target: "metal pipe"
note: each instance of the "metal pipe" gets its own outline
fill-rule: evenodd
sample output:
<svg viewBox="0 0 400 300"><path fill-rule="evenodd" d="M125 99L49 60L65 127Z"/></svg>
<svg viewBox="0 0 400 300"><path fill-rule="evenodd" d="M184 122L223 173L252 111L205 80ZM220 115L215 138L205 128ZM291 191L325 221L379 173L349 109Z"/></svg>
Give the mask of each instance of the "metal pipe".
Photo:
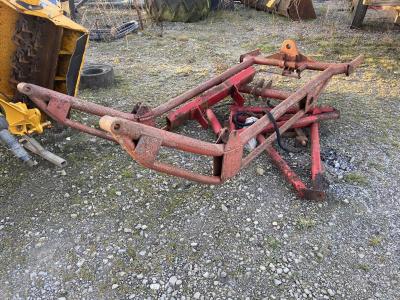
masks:
<svg viewBox="0 0 400 300"><path fill-rule="evenodd" d="M316 122L311 125L310 129L311 147L311 179L314 185L314 187L318 187L318 178L322 172L322 168L320 154L320 147L319 128L319 124L320 123Z"/></svg>
<svg viewBox="0 0 400 300"><path fill-rule="evenodd" d="M207 119L209 120L210 124L212 129L216 135L219 135L222 129L222 126L219 121L215 114L211 109L207 109L206 112Z"/></svg>
<svg viewBox="0 0 400 300"><path fill-rule="evenodd" d="M304 70L304 69L320 71L324 71L332 67L338 70L343 70L336 74L342 73L346 73L346 75L353 73L354 69L361 65L364 59L364 55L359 55L358 57L349 63L327 63L311 61L296 62L294 61L285 61L280 59L272 58L266 58L259 56L253 58L254 64L267 65L274 66L282 68L289 68L294 70L297 69Z"/></svg>
<svg viewBox="0 0 400 300"><path fill-rule="evenodd" d="M272 133L263 143L261 143L249 154L242 160L241 167L242 168L246 167L251 161L262 153L266 148L269 145L276 140L277 136L276 137L276 133ZM301 110L301 111L297 112L293 117L280 127L279 130L280 134L281 134L285 132L295 123L301 118L305 115L305 112ZM245 129L247 130L253 126L253 125Z"/></svg>
<svg viewBox="0 0 400 300"><path fill-rule="evenodd" d="M337 111L333 111L335 112L329 112L316 115L312 115L302 118L291 126L295 129L300 128L306 127L316 122L328 120L337 119L340 117L340 113ZM272 124L270 124L261 132L263 133L267 133L273 131L274 129ZM287 121L285 120L277 122L278 127L280 127Z"/></svg>
<svg viewBox="0 0 400 300"><path fill-rule="evenodd" d="M304 191L306 190L306 186L305 185L295 172L292 171L292 170L286 162L272 146L268 146L265 150L275 165L282 173L285 177L286 179L294 188L299 194L300 197L304 197ZM257 140L260 144L265 142L266 140L264 136L262 135L258 135Z"/></svg>
<svg viewBox="0 0 400 300"><path fill-rule="evenodd" d="M130 120L137 121L139 117L134 114L119 111L115 109L89 102L80 100L80 99L70 96L54 91L33 84L23 83L19 83L17 87L20 92L28 96L36 105L41 106L41 109L45 109L46 114L46 106L42 106L45 102L49 102L52 98L56 98L59 102L65 102L66 104L70 104L72 109L80 110L80 111L99 116L101 117L106 115L111 116L118 117Z"/></svg>
<svg viewBox="0 0 400 300"><path fill-rule="evenodd" d="M341 65L335 65L337 66L332 66L321 73L305 85L290 96L284 101L280 103L270 111L275 120L279 118L286 113L287 109L295 105L307 96L307 94L311 92L322 83L326 81L336 74L345 73L347 70L347 66ZM240 136L243 144L246 144L249 140L258 136L262 131L265 127L271 123L269 120L267 114L261 118L255 123L246 129Z"/></svg>
<svg viewBox="0 0 400 300"><path fill-rule="evenodd" d="M284 100L289 97L291 93L274 89L267 88L267 89L254 88L250 86L246 85L239 88L240 92L254 95L265 98L270 98L280 100Z"/></svg>
<svg viewBox="0 0 400 300"><path fill-rule="evenodd" d="M51 152L46 149L38 142L33 138L28 136L25 136L21 141L22 145L27 149L35 154L40 156L55 165L61 168L65 167L67 165L67 161L64 159Z"/></svg>
<svg viewBox="0 0 400 300"><path fill-rule="evenodd" d="M144 118L149 117L159 116L176 107L180 105L203 92L223 82L228 79L232 76L254 64L254 57L249 57L249 58L224 72L218 76L217 76L182 94L151 110L151 112L145 115Z"/></svg>
<svg viewBox="0 0 400 300"><path fill-rule="evenodd" d="M137 140L142 136L149 136L161 140L163 146L201 155L212 156L222 156L224 153L224 146L221 144L215 144L198 140L193 138L160 129L139 123L123 119L105 116L99 120L100 127L104 130L120 136L129 136L132 140Z"/></svg>
<svg viewBox="0 0 400 300"><path fill-rule="evenodd" d="M36 163L18 141L15 136L10 133L8 129L8 123L5 118L4 116L0 115L0 142L4 144L16 157L22 161L27 165L30 167L34 166Z"/></svg>

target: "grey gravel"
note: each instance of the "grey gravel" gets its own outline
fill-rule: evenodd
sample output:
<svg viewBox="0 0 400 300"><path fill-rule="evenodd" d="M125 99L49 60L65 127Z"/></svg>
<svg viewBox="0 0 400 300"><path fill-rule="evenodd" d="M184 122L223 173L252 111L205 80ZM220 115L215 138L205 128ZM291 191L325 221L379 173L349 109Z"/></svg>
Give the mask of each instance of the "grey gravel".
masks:
<svg viewBox="0 0 400 300"><path fill-rule="evenodd" d="M0 148L0 299L317 299L374 299L397 300L400 293L399 202L400 96L400 43L399 30L381 18L381 12L368 11L364 30L349 31L343 2L326 1L316 4L318 20L303 22L294 22L278 16L241 8L235 11L218 13L199 23L183 24L164 24L163 38L159 36L160 27L149 27L143 32L112 43L90 43L87 61L114 65L117 82L113 88L95 91L85 90L79 95L82 99L128 111L139 101L155 106L237 63L239 55L259 47L266 55L275 52L285 38L296 38L301 51L317 60L345 61L363 52L367 62L350 77L340 76L333 79L321 97L321 104L332 104L341 111L341 119L321 123L321 148L332 150L353 168L340 175L327 169L327 201L318 203L300 200L264 154L234 178L219 186L204 186L151 171L133 162L119 146L72 130L48 130L37 138L47 147L68 160L64 173L38 157L39 164L33 171L20 166L7 150ZM202 170L208 161L178 152L160 152L161 161L174 162L191 170ZM309 153L307 148L301 154L283 154L302 178L309 178ZM179 132L210 140L214 138L211 132L201 131L196 123L191 123ZM274 86L296 88L292 78L277 79L274 74L264 73L264 77L274 79ZM98 120L94 117L77 114L77 118L94 125ZM306 72L301 82L309 78Z"/></svg>

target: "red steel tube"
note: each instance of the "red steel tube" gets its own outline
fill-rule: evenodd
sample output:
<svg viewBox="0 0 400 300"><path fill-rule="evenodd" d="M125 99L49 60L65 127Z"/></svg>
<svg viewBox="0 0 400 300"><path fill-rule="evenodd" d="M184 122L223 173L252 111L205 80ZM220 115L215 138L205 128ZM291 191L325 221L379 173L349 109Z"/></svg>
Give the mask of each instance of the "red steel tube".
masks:
<svg viewBox="0 0 400 300"><path fill-rule="evenodd" d="M239 91L245 93L255 95L260 97L269 98L280 100L284 100L289 97L291 93L284 91L273 89L264 89L254 88L247 85L246 85L239 88Z"/></svg>
<svg viewBox="0 0 400 300"><path fill-rule="evenodd" d="M70 96L51 90L33 84L23 83L19 83L17 87L20 92L28 96L35 104L39 106L39 103L49 102L53 97L60 101L66 102L70 104L72 109L74 109L91 114L96 115L101 117L107 115L111 116L118 117L130 120L137 121L138 117L134 114L122 112L111 108L100 105L94 103L83 101L77 98Z"/></svg>
<svg viewBox="0 0 400 300"><path fill-rule="evenodd" d="M167 115L167 128L170 130L180 125L188 119L197 119L201 123L203 123L203 111L207 108L212 106L224 99L232 93L232 88L235 86L239 86L246 83L253 78L256 72L255 67L249 67L235 74L227 80L220 84L212 88L202 95L181 106Z"/></svg>
<svg viewBox="0 0 400 300"><path fill-rule="evenodd" d="M207 119L209 120L211 127L215 134L217 135L221 132L222 128L222 127L214 112L210 109L207 109L206 112Z"/></svg>
<svg viewBox="0 0 400 300"><path fill-rule="evenodd" d="M199 182L205 184L210 184L214 185L221 184L222 182L221 177L217 176L209 176L196 173L169 165L164 163L159 162L155 162L153 167L151 168L157 171L165 173L171 175Z"/></svg>
<svg viewBox="0 0 400 300"><path fill-rule="evenodd" d="M196 154L210 156L222 156L224 153L224 145L206 142L182 135L167 131L143 124L119 118L105 116L100 119L99 125L102 129L122 136L129 136L132 140L137 140L142 136L150 136L162 140L162 146L164 146Z"/></svg>
<svg viewBox="0 0 400 300"><path fill-rule="evenodd" d="M148 168L171 175L188 179L206 184L219 184L223 182L219 176L210 176L204 175L197 173L178 167L160 162L155 160L153 162L153 157L146 157L149 159L142 159L149 153L141 153L141 151L137 152L136 146L130 138L122 137L117 134L116 137L122 146L128 153L132 158L138 161L138 163ZM109 119L107 120L108 117L103 117L102 125L110 129L117 124L113 122L113 121ZM150 153L153 150L149 149Z"/></svg>
<svg viewBox="0 0 400 300"><path fill-rule="evenodd" d="M358 57L349 63L327 63L310 61L298 62L288 61L284 61L279 59L271 58L266 58L258 56L253 58L255 64L275 66L282 68L300 69L302 70L307 69L312 70L323 71L333 67L339 69L344 69L345 71L339 73L345 73L348 75L364 61L364 55L359 55Z"/></svg>
<svg viewBox="0 0 400 300"><path fill-rule="evenodd" d="M47 109L47 104L43 101L37 99L34 102L40 110L44 112L53 119L60 123L75 129L95 136L112 141L116 142L115 140L109 133L93 128L67 118L62 119L58 116L55 115Z"/></svg>
<svg viewBox="0 0 400 300"><path fill-rule="evenodd" d="M77 130L80 131L108 140L115 142L117 142L110 134L101 130L96 129L82 124L78 122L73 121L69 119L67 119L63 122L59 122L67 126L68 126Z"/></svg>
<svg viewBox="0 0 400 300"><path fill-rule="evenodd" d="M211 88L216 85L220 84L226 80L230 77L243 70L254 64L254 57L246 60L227 70L218 76L215 77L186 92L182 94L151 110L148 116L159 116L180 105L203 92ZM143 116L146 117L147 115Z"/></svg>
<svg viewBox="0 0 400 300"><path fill-rule="evenodd" d="M275 165L282 173L285 177L288 182L293 186L298 193L300 197L304 197L304 191L306 190L306 186L298 176L289 166L286 162L281 156L272 146L268 146L265 150ZM260 135L257 136L257 141L260 143L264 143L266 140L264 136Z"/></svg>
<svg viewBox="0 0 400 300"><path fill-rule="evenodd" d="M339 111L332 111L330 112L322 113L314 115L307 116L302 118L293 124L292 124L291 128L301 128L310 126L312 123L317 122L328 120L339 119L340 115ZM272 124L269 124L262 132L262 134L265 134L270 133L274 131L274 128ZM278 127L280 127L286 123L290 118L286 118L286 116L287 115L283 116L283 120L277 122ZM238 129L239 133L243 132L246 128L242 129Z"/></svg>
<svg viewBox="0 0 400 300"><path fill-rule="evenodd" d="M337 111L333 112L323 113L317 115L305 116L307 117L302 118L292 125L291 128L300 128L309 126L314 123L316 122L328 120L337 119L340 117L340 113ZM273 131L274 129L272 124L269 124L263 131L263 133L267 133ZM286 123L286 121L280 121L278 122L277 123L278 127L282 127L281 126Z"/></svg>
<svg viewBox="0 0 400 300"><path fill-rule="evenodd" d="M311 148L311 178L313 182L314 183L318 183L318 176L322 171L322 167L320 155L320 147L319 128L319 124L320 123L316 122L312 124L311 124L310 128Z"/></svg>
<svg viewBox="0 0 400 300"><path fill-rule="evenodd" d="M269 145L277 138L276 133L273 133L259 145L242 160L242 168L243 168L248 165L251 161L262 153L266 148ZM301 110L301 111L297 112L294 116L279 128L280 135L286 131L295 123L301 118L305 115L305 112ZM246 129L247 131L251 126Z"/></svg>
<svg viewBox="0 0 400 300"><path fill-rule="evenodd" d="M347 65L335 65L325 70L302 87L290 96L284 101L280 103L270 111L275 120L279 118L286 113L287 109L291 107L296 104L307 96L307 94L311 92L317 87L324 82L330 79L333 75L338 74L345 73L347 70ZM263 130L270 122L268 116L264 116L251 126L247 127L245 131L240 135L243 144L246 144L250 139L254 138L260 134Z"/></svg>

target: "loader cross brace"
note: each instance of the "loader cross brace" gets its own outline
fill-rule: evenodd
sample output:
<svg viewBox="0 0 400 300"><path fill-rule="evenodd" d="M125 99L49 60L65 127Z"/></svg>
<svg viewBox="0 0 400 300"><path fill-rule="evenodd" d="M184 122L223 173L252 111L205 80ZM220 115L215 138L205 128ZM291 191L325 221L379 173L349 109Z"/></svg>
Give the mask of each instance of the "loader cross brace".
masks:
<svg viewBox="0 0 400 300"><path fill-rule="evenodd" d="M317 106L317 100L333 75L344 74L349 75L363 62L363 57L359 56L349 63L323 63L314 61L301 54L292 40L286 40L278 53L265 57L257 50L241 56L240 63L216 77L153 109L138 105L133 113L126 113L85 101L27 83L18 84L18 90L26 95L45 113L58 122L87 133L119 143L139 164L157 171L207 184L219 184L234 176L258 156L265 151L295 189L300 197L311 199L323 199L325 195L321 184L323 169L320 159L319 121L338 118L340 113L333 108ZM273 145L278 136L285 134L290 135L289 131L305 143L308 139L300 128L310 128L311 152L311 187L307 187L286 162ZM251 84L257 71L255 65L263 65L281 68L283 76L300 77L300 73L308 69L321 72L293 93L271 88L271 84ZM173 148L182 151L213 158L213 174L202 174L157 160L161 147ZM196 120L204 129L211 128L217 137L215 144L172 132L176 128L182 125L189 120ZM72 109L99 116L100 129L93 128L68 118ZM233 101L229 110L229 118L224 124L217 119L213 106L230 97ZM280 103L275 106L246 106L246 95L271 99ZM244 114L256 116L257 120L249 126L238 128L235 120ZM155 128L155 119L167 113L167 126L163 128ZM257 140L257 146L247 154L244 150L246 144L253 139ZM276 120L278 129L273 127L272 120Z"/></svg>

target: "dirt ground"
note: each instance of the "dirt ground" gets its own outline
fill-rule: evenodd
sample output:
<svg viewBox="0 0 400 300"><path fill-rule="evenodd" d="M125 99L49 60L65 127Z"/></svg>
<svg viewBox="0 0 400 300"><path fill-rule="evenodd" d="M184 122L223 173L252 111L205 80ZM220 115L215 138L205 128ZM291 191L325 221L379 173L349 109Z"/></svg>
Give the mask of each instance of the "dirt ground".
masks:
<svg viewBox="0 0 400 300"><path fill-rule="evenodd" d="M92 91L81 91L80 98L128 111L139 101L155 106L237 63L239 55L259 47L266 55L275 52L285 38L296 39L302 52L317 60L346 61L362 53L366 56L365 63L350 77L336 76L321 97L321 103L333 105L341 111L341 119L320 124L322 151L331 151L352 167L339 175L327 167L328 199L321 203L299 200L266 156L261 156L239 175L220 186L204 186L144 169L130 159L119 146L69 129L55 134L50 130L38 138L44 145L69 161L64 172L37 157L39 165L31 171L20 165L8 151L0 147L0 299L307 299L400 299L400 211L399 207L400 121L400 31L377 12L369 12L363 30L348 31L347 12L336 1L316 3L318 20L295 23L287 19L238 6L234 12L216 12L202 22L191 24L164 24L163 37L159 36L160 28L149 26L145 31L111 43L92 43L86 60L91 63L108 63L114 66L117 82L114 88ZM195 168L191 156L164 155L164 159ZM80 119L95 125L97 119L79 114ZM302 169L308 166L302 160L292 157ZM190 124L188 131L197 132L196 124ZM275 83L282 87L288 80Z"/></svg>

